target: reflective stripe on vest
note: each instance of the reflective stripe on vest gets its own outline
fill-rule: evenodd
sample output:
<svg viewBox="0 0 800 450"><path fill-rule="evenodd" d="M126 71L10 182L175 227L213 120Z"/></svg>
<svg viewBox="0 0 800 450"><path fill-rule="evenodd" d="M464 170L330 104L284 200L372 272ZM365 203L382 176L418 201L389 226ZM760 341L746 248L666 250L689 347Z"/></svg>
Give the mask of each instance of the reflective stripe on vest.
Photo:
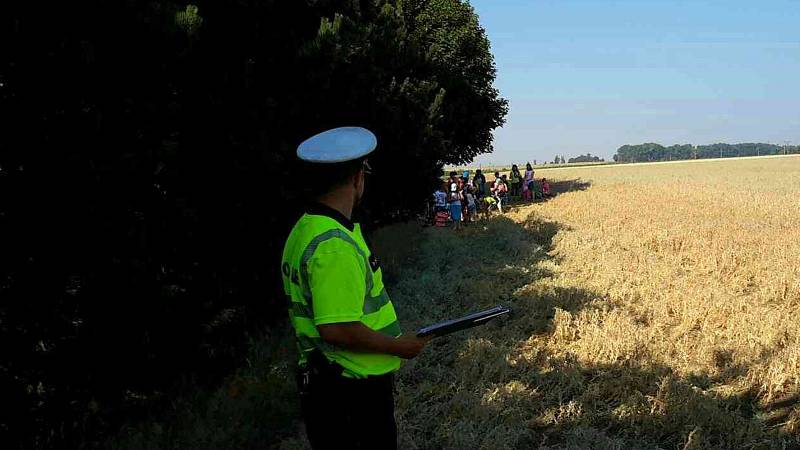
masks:
<svg viewBox="0 0 800 450"><path fill-rule="evenodd" d="M379 311L381 307L389 302L389 297L384 288L377 296L372 297L373 282L370 263L368 258L364 252L351 237L341 230L337 229L331 229L315 237L308 245L303 253L300 264L300 269L302 273L301 286L303 296L308 304L312 305L312 295L310 287L308 284L308 269L307 264L320 244L331 239L338 238L343 240L353 246L363 258L366 270L365 282L366 286L366 293L364 301L363 314L369 314Z"/></svg>
<svg viewBox="0 0 800 450"><path fill-rule="evenodd" d="M313 321L313 314L308 305L292 301L291 297L287 296L291 316L297 318ZM401 331L398 320L376 331L393 337L398 337L401 333ZM383 288L381 296L375 298L383 302L372 311L370 312L376 312L389 301L388 295ZM373 305L377 305L376 301Z"/></svg>

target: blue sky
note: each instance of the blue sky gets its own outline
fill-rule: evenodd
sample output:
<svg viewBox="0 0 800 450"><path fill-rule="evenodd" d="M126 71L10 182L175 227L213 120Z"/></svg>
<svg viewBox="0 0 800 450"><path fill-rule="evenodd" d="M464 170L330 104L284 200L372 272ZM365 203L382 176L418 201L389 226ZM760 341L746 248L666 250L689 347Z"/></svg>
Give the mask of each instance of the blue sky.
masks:
<svg viewBox="0 0 800 450"><path fill-rule="evenodd" d="M726 1L490 0L470 0L491 40L497 67L496 86L511 105L506 125L495 132L495 153L479 157L475 162L483 164L551 160L557 154L569 157L588 152L610 159L620 145L646 142L707 144L717 142L800 142L800 1Z"/></svg>

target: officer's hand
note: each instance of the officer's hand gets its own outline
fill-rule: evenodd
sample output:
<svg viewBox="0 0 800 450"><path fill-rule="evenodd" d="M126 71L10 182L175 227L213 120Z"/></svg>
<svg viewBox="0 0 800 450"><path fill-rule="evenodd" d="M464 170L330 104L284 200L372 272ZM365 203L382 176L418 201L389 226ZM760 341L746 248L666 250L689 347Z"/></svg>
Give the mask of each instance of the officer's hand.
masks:
<svg viewBox="0 0 800 450"><path fill-rule="evenodd" d="M412 334L403 335L395 340L396 350L395 355L405 359L411 359L417 356L422 351L425 346L432 338L431 336L420 338Z"/></svg>

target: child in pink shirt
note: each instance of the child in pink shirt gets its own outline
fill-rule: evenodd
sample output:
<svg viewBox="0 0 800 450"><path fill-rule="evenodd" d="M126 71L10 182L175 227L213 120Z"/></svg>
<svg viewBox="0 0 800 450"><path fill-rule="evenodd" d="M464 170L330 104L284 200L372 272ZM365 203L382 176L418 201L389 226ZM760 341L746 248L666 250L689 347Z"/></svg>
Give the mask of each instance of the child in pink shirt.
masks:
<svg viewBox="0 0 800 450"><path fill-rule="evenodd" d="M545 178L543 178L541 183L543 195L546 196L551 196L551 192L550 185Z"/></svg>

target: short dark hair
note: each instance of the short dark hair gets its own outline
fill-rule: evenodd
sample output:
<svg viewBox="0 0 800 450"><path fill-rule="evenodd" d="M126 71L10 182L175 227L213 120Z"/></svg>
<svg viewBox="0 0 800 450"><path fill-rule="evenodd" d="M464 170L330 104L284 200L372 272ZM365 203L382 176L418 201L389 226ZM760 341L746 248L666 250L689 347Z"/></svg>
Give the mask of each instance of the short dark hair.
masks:
<svg viewBox="0 0 800 450"><path fill-rule="evenodd" d="M325 194L341 186L345 183L353 176L364 169L364 163L365 157L350 161L337 163L304 163L301 168L302 177L309 181L303 185L307 190L306 195L312 198Z"/></svg>

